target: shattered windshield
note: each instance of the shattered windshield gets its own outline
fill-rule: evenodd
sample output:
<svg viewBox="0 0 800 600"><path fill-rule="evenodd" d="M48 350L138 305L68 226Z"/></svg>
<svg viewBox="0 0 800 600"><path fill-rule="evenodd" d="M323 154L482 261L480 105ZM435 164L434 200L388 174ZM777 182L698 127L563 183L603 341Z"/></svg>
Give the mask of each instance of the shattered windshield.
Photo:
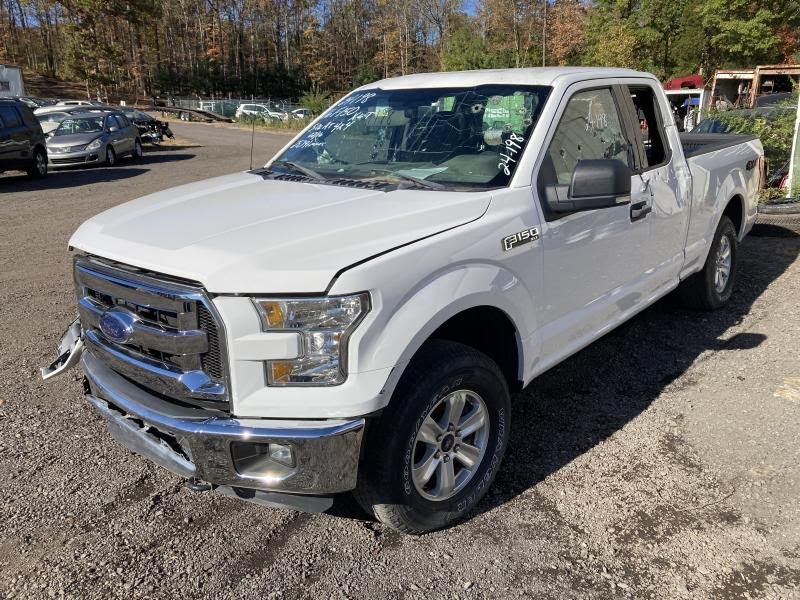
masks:
<svg viewBox="0 0 800 600"><path fill-rule="evenodd" d="M335 105L271 164L270 170L297 174L322 180L361 179L381 180L393 183L414 182L420 186L435 189L485 189L505 186L510 181L550 90L543 86L493 85L468 88L383 90L377 89L353 93Z"/></svg>

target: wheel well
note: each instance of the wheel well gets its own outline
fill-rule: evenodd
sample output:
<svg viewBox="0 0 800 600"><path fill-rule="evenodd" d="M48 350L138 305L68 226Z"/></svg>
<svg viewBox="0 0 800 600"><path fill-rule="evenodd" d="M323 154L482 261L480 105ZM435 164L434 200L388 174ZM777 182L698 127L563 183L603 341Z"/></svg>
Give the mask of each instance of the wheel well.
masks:
<svg viewBox="0 0 800 600"><path fill-rule="evenodd" d="M516 328L506 313L494 307L482 306L466 310L452 317L438 328L429 339L449 340L467 345L485 354L497 363L504 375L511 391L518 391L522 386L519 376L519 352Z"/></svg>
<svg viewBox="0 0 800 600"><path fill-rule="evenodd" d="M743 201L740 196L736 195L729 201L722 214L730 218L737 232L737 236L741 234L744 221L743 220L744 216L743 209Z"/></svg>

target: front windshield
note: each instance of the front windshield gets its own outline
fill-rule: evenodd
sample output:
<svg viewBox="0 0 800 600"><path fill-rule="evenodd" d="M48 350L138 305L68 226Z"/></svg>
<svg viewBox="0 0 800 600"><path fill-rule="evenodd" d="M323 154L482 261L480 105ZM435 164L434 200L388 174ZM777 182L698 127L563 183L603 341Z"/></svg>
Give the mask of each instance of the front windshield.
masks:
<svg viewBox="0 0 800 600"><path fill-rule="evenodd" d="M390 181L415 180L450 189L482 189L506 186L511 179L551 88L542 86L488 85L468 88L382 90L378 89L353 93L335 105L271 164L271 168L310 172L325 178L380 179Z"/></svg>
<svg viewBox="0 0 800 600"><path fill-rule="evenodd" d="M69 118L63 120L59 126L54 132L54 136L81 134L99 133L103 131L104 116L92 116L91 117Z"/></svg>
<svg viewBox="0 0 800 600"><path fill-rule="evenodd" d="M134 120L147 121L152 119L151 116L141 111L133 109L123 110L123 114L129 119Z"/></svg>

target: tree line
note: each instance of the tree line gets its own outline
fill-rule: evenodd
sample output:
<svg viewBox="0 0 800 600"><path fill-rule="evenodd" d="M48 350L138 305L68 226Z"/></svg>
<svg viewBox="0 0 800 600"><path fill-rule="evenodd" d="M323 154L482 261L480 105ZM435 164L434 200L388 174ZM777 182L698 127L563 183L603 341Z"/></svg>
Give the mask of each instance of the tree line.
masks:
<svg viewBox="0 0 800 600"><path fill-rule="evenodd" d="M663 78L700 72L709 77L716 68L800 61L800 0L696 0L690 3L667 0L149 0L0 0L0 62L10 62L51 77L85 81L88 94L106 97L168 95L299 97L303 93L339 92L379 78L424 71L557 65L622 66L651 71Z"/></svg>

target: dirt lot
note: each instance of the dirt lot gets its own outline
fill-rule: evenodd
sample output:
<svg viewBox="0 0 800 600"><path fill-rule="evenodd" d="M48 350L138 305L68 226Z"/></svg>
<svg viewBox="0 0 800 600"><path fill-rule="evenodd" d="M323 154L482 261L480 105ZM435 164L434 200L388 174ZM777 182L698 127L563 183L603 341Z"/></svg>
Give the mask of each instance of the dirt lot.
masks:
<svg viewBox="0 0 800 600"><path fill-rule="evenodd" d="M10 175L0 177L0 489L0 597L139 598L508 598L800 598L800 259L800 238L749 237L742 247L739 285L731 305L714 315L685 311L668 298L541 378L515 398L510 451L495 486L471 520L450 530L416 538L400 536L360 517L346 502L335 508L341 516L304 514L267 509L208 493L192 494L178 478L117 447L82 398L79 374L44 384L37 369L49 360L60 333L75 313L66 240L80 222L101 210L158 189L248 167L249 135L245 132L197 124L175 124L181 142L114 168L59 173L41 183ZM281 135L258 134L255 151L259 163L287 139Z"/></svg>

